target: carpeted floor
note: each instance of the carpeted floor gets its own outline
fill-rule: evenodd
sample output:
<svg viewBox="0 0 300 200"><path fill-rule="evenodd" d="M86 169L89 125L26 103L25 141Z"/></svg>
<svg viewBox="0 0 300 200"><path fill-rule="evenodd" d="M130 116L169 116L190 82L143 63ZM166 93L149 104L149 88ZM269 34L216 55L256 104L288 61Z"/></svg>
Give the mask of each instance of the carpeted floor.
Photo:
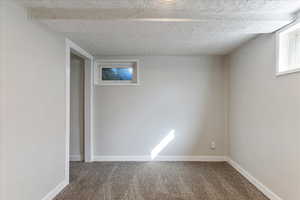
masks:
<svg viewBox="0 0 300 200"><path fill-rule="evenodd" d="M71 162L71 174L70 185L65 188L54 200L269 200L227 163L187 162L103 162L87 163Z"/></svg>

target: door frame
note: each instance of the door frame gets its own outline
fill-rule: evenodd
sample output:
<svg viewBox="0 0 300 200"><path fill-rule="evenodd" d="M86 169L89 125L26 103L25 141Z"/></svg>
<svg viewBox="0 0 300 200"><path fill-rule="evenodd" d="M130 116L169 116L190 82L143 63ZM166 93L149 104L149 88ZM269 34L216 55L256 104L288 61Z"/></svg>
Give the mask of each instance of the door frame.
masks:
<svg viewBox="0 0 300 200"><path fill-rule="evenodd" d="M71 61L70 63L71 53L72 53L84 59L84 119L84 162L93 162L93 144L92 140L93 132L93 106L94 84L94 75L93 65L94 59L92 55L78 45L71 41L70 39L66 38L66 72L65 76L66 80L66 86L65 84L66 89L65 93L66 97L66 145L65 176L69 184L69 175L70 149L69 151L70 145L70 79Z"/></svg>

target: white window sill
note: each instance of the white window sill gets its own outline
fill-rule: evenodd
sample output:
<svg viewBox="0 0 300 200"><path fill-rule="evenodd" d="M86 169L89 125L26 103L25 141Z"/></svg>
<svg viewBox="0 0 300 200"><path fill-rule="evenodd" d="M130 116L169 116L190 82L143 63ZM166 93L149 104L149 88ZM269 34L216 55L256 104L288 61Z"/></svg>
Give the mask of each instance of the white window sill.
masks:
<svg viewBox="0 0 300 200"><path fill-rule="evenodd" d="M279 72L276 73L276 75L277 77L286 75L294 73L300 72L300 67L299 67L292 69Z"/></svg>

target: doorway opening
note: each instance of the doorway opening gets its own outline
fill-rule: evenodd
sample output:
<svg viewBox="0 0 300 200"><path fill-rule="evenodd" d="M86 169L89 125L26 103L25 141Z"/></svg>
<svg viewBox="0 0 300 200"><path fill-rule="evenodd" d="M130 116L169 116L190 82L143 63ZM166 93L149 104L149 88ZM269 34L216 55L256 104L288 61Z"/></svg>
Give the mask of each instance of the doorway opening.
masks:
<svg viewBox="0 0 300 200"><path fill-rule="evenodd" d="M91 162L93 159L92 132L93 122L92 118L93 104L93 88L94 84L93 77L93 56L70 40L66 38L66 149L65 172L65 178L68 184L69 182L70 161L78 161Z"/></svg>
<svg viewBox="0 0 300 200"><path fill-rule="evenodd" d="M70 118L70 161L84 161L84 59L72 53L71 52L70 61Z"/></svg>

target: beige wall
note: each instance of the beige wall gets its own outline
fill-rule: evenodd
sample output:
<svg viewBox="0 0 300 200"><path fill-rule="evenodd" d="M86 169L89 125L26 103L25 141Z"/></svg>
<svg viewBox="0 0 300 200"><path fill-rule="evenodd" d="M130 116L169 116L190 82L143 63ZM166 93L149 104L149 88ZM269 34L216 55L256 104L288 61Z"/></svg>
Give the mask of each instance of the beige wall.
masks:
<svg viewBox="0 0 300 200"><path fill-rule="evenodd" d="M95 86L94 109L94 152L96 156L149 156L152 149L173 129L176 131L174 141L168 145L160 155L167 156L188 156L211 155L227 155L226 118L226 82L225 69L222 64L222 57L205 56L191 57L186 56L168 57L104 57L107 59L140 59L140 79L141 81L139 86ZM217 150L210 150L210 144L212 141L216 142Z"/></svg>
<svg viewBox="0 0 300 200"><path fill-rule="evenodd" d="M3 111L4 107L3 103L3 88L4 90L3 84L4 79L3 75L4 71L4 47L3 42L4 42L3 38L3 34L4 28L3 30L4 22L4 9L3 2L4 1L0 0L0 199L4 199L4 172L3 167L4 167L2 163L4 162L4 155L3 128L3 122L4 118L3 117Z"/></svg>
<svg viewBox="0 0 300 200"><path fill-rule="evenodd" d="M1 90L1 94L5 104L1 106L1 112L4 116L3 127L5 135L4 139L6 152L4 160L1 164L5 169L5 186L6 196L2 199L11 200L40 200L60 183L64 180L65 164L65 70L65 45L64 38L57 35L51 32L45 28L33 22L28 20L25 10L11 1L7 1L5 8L5 28L2 32L5 40L4 47L5 59L4 71L1 71L1 78L6 77L1 82L4 86L5 91Z"/></svg>
<svg viewBox="0 0 300 200"><path fill-rule="evenodd" d="M71 111L70 118L70 126L71 124L70 131L71 129L70 136L70 156L74 158L79 157L82 159L84 154L83 155L84 150L83 146L84 136L84 60L77 56L72 55L71 58L71 62L70 85L70 108L71 106L70 113Z"/></svg>
<svg viewBox="0 0 300 200"><path fill-rule="evenodd" d="M300 127L300 74L297 73L279 77L275 77L275 34L258 37L258 38L248 43L233 53L230 57L230 146L230 156L245 169L284 200L298 200L300 196Z"/></svg>

